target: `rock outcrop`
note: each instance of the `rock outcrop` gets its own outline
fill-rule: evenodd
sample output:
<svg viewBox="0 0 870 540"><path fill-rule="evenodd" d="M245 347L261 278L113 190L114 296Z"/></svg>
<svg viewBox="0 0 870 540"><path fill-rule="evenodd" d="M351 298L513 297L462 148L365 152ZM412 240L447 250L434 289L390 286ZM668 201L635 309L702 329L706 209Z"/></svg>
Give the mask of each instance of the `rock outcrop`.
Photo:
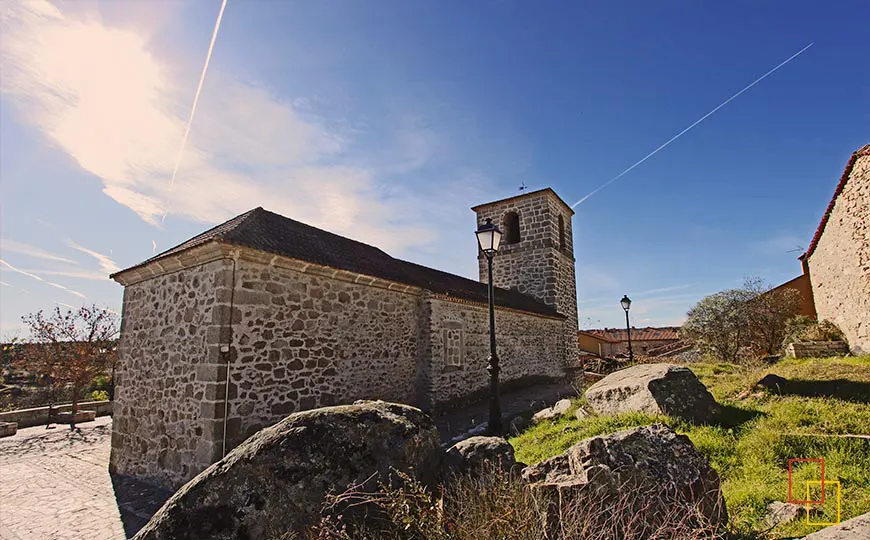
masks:
<svg viewBox="0 0 870 540"><path fill-rule="evenodd" d="M586 401L598 414L609 414L633 411L655 414L666 414L697 423L706 423L713 419L718 411L718 405L708 390L688 368L669 364L643 364L627 368L611 374L588 388L585 393Z"/></svg>
<svg viewBox="0 0 870 540"><path fill-rule="evenodd" d="M794 503L790 503L779 501L775 501L767 505L767 511L766 522L769 527L775 527L781 524L792 522L800 518L805 509L803 505Z"/></svg>
<svg viewBox="0 0 870 540"><path fill-rule="evenodd" d="M363 402L352 405L329 407L296 413L257 433L181 488L136 536L135 540L233 540L242 539L255 540L277 537L290 532L303 532L319 520L323 503L328 492L340 493L353 484L368 490L376 489L379 482L398 482L395 471L403 472L427 485L433 485L439 480L442 454L438 432L429 417L414 407L384 402Z"/></svg>
<svg viewBox="0 0 870 540"><path fill-rule="evenodd" d="M551 407L543 409L535 413L532 418L532 424L535 425L543 421L548 420L556 419L567 413L571 406L571 401L568 399L562 399L558 401Z"/></svg>
<svg viewBox="0 0 870 540"><path fill-rule="evenodd" d="M870 512L859 516L836 525L830 526L809 535L804 538L804 540L854 540L870 538Z"/></svg>
<svg viewBox="0 0 870 540"><path fill-rule="evenodd" d="M541 503L547 522L547 531L558 529L560 520L574 509L600 503L603 508L619 508L624 512L638 505L651 514L644 516L651 524L675 511L682 515L690 507L708 523L716 527L727 523L727 514L718 475L698 452L686 436L676 434L667 426L657 424L586 439L576 444L563 454L526 468L523 472L523 476Z"/></svg>
<svg viewBox="0 0 870 540"><path fill-rule="evenodd" d="M457 443L448 450L444 458L445 470L447 474L479 474L489 472L497 468L506 472L511 470L515 463L514 449L506 440L500 437L494 437L476 436Z"/></svg>

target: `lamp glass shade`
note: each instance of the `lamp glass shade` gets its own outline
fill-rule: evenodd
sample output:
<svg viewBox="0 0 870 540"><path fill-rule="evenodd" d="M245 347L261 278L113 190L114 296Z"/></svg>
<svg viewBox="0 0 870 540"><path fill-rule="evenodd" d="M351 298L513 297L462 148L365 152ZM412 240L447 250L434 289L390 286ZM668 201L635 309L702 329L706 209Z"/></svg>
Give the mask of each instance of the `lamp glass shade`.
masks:
<svg viewBox="0 0 870 540"><path fill-rule="evenodd" d="M501 241L502 234L498 227L492 223L490 218L487 218L485 223L478 228L476 234L479 243L480 249L486 253L491 254L497 252Z"/></svg>
<svg viewBox="0 0 870 540"><path fill-rule="evenodd" d="M624 295L620 302L624 310L627 311L630 309L631 301L627 296L628 295Z"/></svg>

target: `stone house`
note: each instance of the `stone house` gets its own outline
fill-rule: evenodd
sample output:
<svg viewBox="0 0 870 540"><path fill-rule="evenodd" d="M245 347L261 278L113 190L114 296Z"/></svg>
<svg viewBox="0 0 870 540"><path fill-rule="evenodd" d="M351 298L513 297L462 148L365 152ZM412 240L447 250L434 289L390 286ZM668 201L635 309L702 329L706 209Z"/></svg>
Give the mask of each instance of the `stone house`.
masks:
<svg viewBox="0 0 870 540"><path fill-rule="evenodd" d="M485 265L478 282L392 257L379 249L258 208L230 220L140 264L111 276L125 287L110 466L113 472L131 475L170 488L178 487L258 430L296 411L365 399L380 399L413 404L432 412L486 391L487 384L488 316ZM494 261L497 339L503 382L518 385L562 378L564 366L575 357L577 312L571 224L572 210L549 188L474 207L479 225L491 217L505 229L505 243ZM469 249L476 238L469 230Z"/></svg>
<svg viewBox="0 0 870 540"><path fill-rule="evenodd" d="M846 336L853 354L870 354L870 145L865 145L851 156L807 250L800 258L811 283L814 306L820 320L826 319L837 324Z"/></svg>
<svg viewBox="0 0 870 540"><path fill-rule="evenodd" d="M578 349L598 357L610 357L622 354L628 355L628 334L627 329L606 328L602 329L577 330ZM674 344L680 340L678 327L652 327L636 328L632 327L631 334L632 350L635 355L643 355L650 351L663 346Z"/></svg>

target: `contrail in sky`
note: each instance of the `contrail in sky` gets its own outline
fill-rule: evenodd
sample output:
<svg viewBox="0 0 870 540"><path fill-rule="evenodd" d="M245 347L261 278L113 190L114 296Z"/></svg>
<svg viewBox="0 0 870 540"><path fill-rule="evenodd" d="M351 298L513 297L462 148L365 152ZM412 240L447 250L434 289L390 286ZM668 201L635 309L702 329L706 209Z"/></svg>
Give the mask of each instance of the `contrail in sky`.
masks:
<svg viewBox="0 0 870 540"><path fill-rule="evenodd" d="M793 60L814 45L814 42L811 43L779 64L720 104L657 148L635 163L591 192L586 195L572 205L572 209L579 205L602 189L608 186L637 167L686 133L733 100Z"/></svg>
<svg viewBox="0 0 870 540"><path fill-rule="evenodd" d="M191 127L210 61L221 22L227 4L227 0L223 0L219 12L213 32L205 61L194 97L193 103L180 148L175 163L171 177L169 191L173 191L176 176L184 152ZM165 222L166 217L168 213L168 201L167 208L162 216L161 223Z"/></svg>

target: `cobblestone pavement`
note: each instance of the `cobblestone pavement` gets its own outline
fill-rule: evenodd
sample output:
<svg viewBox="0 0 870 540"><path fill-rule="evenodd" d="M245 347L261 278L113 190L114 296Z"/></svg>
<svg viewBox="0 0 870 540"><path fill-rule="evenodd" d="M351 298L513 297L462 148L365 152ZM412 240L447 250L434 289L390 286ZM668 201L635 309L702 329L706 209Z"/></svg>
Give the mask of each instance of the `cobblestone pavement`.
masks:
<svg viewBox="0 0 870 540"><path fill-rule="evenodd" d="M111 418L104 417L79 425L79 432L70 432L66 425L47 430L42 426L22 429L14 436L0 439L0 537L4 540L107 540L124 539L136 533L169 494L127 478L110 476L107 468L110 448Z"/></svg>

